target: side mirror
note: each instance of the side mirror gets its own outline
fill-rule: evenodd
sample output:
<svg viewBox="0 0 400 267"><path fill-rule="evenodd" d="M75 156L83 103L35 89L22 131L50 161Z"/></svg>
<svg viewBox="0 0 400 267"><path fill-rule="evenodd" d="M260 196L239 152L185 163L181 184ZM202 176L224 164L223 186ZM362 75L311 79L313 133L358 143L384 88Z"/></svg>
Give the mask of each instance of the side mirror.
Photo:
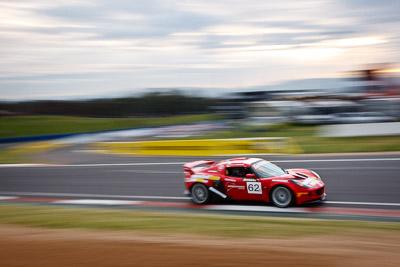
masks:
<svg viewBox="0 0 400 267"><path fill-rule="evenodd" d="M251 179L257 179L256 175L254 174L246 174L246 178Z"/></svg>

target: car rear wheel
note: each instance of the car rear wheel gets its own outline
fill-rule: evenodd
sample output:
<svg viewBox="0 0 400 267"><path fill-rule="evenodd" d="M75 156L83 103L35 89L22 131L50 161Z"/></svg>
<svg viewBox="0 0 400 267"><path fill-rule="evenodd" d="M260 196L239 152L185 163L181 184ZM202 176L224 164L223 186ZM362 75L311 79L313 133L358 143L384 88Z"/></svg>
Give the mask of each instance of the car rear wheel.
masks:
<svg viewBox="0 0 400 267"><path fill-rule="evenodd" d="M207 203L210 199L210 195L208 189L204 184L198 183L194 185L193 185L191 189L191 197L193 202L197 204L203 204Z"/></svg>
<svg viewBox="0 0 400 267"><path fill-rule="evenodd" d="M282 186L278 186L274 188L271 194L271 199L274 205L281 208L285 208L288 207L292 204L294 199L293 196L292 192L286 187Z"/></svg>

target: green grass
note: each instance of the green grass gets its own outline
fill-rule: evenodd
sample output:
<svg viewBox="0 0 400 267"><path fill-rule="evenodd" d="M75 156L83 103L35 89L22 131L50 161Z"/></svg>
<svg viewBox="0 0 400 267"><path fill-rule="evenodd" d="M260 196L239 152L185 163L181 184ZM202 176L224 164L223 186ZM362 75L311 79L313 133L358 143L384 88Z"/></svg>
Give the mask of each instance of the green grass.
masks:
<svg viewBox="0 0 400 267"><path fill-rule="evenodd" d="M220 119L219 116L211 114L201 114L199 115L190 115L152 118L93 118L83 117L61 116L18 116L0 117L0 138L44 135L70 133L109 130L131 128L154 126L178 124L191 123L189 122L212 121Z"/></svg>
<svg viewBox="0 0 400 267"><path fill-rule="evenodd" d="M26 116L0 117L0 138L54 134L82 132L154 126L186 123L193 122L218 120L219 116L210 114L211 115L192 115L156 118L97 118L54 116ZM341 138L330 138L316 137L317 126L310 126L286 124L267 127L252 127L235 124L232 129L200 136L185 138L189 139L237 138L254 137L290 137L301 149L303 153L334 153L400 151L400 135L394 136L363 137ZM9 153L10 152L0 150L0 162L6 163L11 162L15 162L16 156Z"/></svg>
<svg viewBox="0 0 400 267"><path fill-rule="evenodd" d="M278 125L270 127L244 127L238 126L234 128L227 130L202 136L190 137L186 139L211 139L215 138L219 139L230 138L268 137L291 137L301 149L303 153L337 153L360 152L400 151L400 135L394 136L372 136L368 137L328 138L315 136L318 130L317 126L310 126L286 124L284 125Z"/></svg>
<svg viewBox="0 0 400 267"><path fill-rule="evenodd" d="M26 163L27 161L27 156L23 154L17 153L14 150L10 149L4 149L0 150L0 164L4 164L21 163Z"/></svg>
<svg viewBox="0 0 400 267"><path fill-rule="evenodd" d="M281 238L299 236L326 234L364 234L383 231L397 235L400 231L400 224L396 223L350 221L306 219L287 219L263 217L228 216L181 214L163 214L147 211L107 209L95 209L59 207L17 205L0 205L0 224L13 224L27 226L63 229L89 229L112 230L131 230L155 233L168 233L228 237L277 237Z"/></svg>

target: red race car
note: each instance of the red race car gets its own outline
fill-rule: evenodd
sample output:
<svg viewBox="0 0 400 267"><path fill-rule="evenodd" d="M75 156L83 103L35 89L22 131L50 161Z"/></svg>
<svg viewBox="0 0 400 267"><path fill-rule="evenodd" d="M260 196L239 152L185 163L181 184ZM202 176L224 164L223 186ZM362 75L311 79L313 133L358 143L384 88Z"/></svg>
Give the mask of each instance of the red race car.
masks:
<svg viewBox="0 0 400 267"><path fill-rule="evenodd" d="M192 201L197 204L204 204L210 202L213 197L220 197L224 199L244 200L272 202L275 206L283 208L287 207L293 204L325 200L326 197L324 184L318 174L312 170L302 169L289 169L285 170L270 162L259 158L236 158L218 162L207 160L194 161L183 165L185 186L186 187L185 194L191 196Z"/></svg>

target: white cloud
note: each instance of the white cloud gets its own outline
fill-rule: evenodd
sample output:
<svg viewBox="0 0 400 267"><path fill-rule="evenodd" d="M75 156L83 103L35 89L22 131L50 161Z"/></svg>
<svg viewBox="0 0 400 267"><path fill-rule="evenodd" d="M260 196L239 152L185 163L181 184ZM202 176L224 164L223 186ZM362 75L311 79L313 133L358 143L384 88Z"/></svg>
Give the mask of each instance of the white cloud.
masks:
<svg viewBox="0 0 400 267"><path fill-rule="evenodd" d="M369 45L373 45L388 42L379 37L355 37L357 38L352 38L340 39L333 42L336 43L337 46L346 47L351 47L356 46L354 47Z"/></svg>
<svg viewBox="0 0 400 267"><path fill-rule="evenodd" d="M399 6L379 6L381 22L376 20L370 25L360 9L369 11L369 2L361 6L348 5L353 1L293 0L274 1L206 0L202 1L150 0L145 2L116 0L111 3L106 0L14 1L0 1L0 11L3 15L0 21L0 91L2 96L11 95L11 91L37 90L38 94L56 94L54 87L81 94L82 88L95 95L109 91L109 93L128 88L186 86L237 87L268 84L287 79L330 76L341 71L359 68L361 64L384 61L399 61L400 57L396 52L399 48L398 20L391 16ZM385 21L384 12L394 21Z"/></svg>

